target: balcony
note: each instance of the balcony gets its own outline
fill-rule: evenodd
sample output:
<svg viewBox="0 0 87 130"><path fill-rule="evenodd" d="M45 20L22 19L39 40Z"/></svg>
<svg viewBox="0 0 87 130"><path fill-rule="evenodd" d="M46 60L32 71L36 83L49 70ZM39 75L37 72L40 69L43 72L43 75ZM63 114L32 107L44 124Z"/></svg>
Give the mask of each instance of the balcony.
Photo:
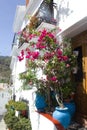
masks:
<svg viewBox="0 0 87 130"><path fill-rule="evenodd" d="M25 43L26 43L30 42L26 40L25 36L26 34L29 35L30 31L33 30L40 30L45 28L49 30L54 29L55 29L56 24L57 26L57 21L54 17L54 8L53 10L54 6L54 4L52 0L50 3L48 3L45 1L43 1L37 11L31 18L28 25L22 30L21 34L19 40L20 38L19 43L19 48Z"/></svg>

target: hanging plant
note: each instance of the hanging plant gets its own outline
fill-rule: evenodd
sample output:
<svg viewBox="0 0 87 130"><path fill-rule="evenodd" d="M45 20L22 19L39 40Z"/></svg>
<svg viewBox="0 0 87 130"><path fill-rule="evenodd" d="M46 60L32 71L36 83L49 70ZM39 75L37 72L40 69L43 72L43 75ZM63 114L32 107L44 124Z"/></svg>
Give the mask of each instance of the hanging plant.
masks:
<svg viewBox="0 0 87 130"><path fill-rule="evenodd" d="M29 29L30 31L37 28L38 24L38 17L37 19L36 15L35 15L31 17L29 25Z"/></svg>

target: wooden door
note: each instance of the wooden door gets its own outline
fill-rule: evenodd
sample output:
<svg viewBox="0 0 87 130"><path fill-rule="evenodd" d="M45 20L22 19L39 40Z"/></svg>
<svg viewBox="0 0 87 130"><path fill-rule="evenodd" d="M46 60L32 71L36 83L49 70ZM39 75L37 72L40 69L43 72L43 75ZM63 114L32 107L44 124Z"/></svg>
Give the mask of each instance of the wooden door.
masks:
<svg viewBox="0 0 87 130"><path fill-rule="evenodd" d="M83 118L85 118L87 122L87 31L85 32L84 32L80 34L79 35L74 37L73 39L72 37L72 44L73 50L75 50L79 52L78 55L77 61L78 63L78 71L76 75L75 76L75 82L77 83L76 90L76 99L75 97L76 105L76 113L78 118L80 119L80 116L82 120L83 119L83 120L80 121L83 121L84 120Z"/></svg>

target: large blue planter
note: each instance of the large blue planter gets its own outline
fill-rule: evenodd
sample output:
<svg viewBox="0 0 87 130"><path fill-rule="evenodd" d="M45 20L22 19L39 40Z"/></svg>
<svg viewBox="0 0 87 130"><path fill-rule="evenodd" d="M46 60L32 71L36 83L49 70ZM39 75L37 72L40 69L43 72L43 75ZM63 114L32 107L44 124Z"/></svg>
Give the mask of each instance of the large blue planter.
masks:
<svg viewBox="0 0 87 130"><path fill-rule="evenodd" d="M62 108L56 107L55 111L53 113L53 118L59 121L61 124L65 129L68 128L69 124L70 124L71 118L70 114L68 110L68 108L64 107L66 108Z"/></svg>
<svg viewBox="0 0 87 130"><path fill-rule="evenodd" d="M71 103L64 103L64 106L67 107L71 116L72 117L73 117L75 113L76 107L74 102L69 102Z"/></svg>
<svg viewBox="0 0 87 130"><path fill-rule="evenodd" d="M36 107L39 112L44 112L46 105L45 97L41 95L38 93L36 94L35 105Z"/></svg>

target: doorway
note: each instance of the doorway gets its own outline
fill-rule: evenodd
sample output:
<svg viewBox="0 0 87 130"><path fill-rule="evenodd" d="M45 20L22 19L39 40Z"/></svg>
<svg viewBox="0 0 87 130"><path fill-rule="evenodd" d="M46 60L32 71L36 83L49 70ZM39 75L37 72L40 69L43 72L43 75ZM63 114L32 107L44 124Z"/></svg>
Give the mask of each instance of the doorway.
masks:
<svg viewBox="0 0 87 130"><path fill-rule="evenodd" d="M87 123L87 31L86 31L84 32L83 32L80 34L72 38L72 46L73 50L78 51L78 55L77 59L78 69L77 73L73 76L75 76L75 82L77 83L76 90L76 95L75 99L76 103L76 114L77 120L81 120L79 121L85 124Z"/></svg>

